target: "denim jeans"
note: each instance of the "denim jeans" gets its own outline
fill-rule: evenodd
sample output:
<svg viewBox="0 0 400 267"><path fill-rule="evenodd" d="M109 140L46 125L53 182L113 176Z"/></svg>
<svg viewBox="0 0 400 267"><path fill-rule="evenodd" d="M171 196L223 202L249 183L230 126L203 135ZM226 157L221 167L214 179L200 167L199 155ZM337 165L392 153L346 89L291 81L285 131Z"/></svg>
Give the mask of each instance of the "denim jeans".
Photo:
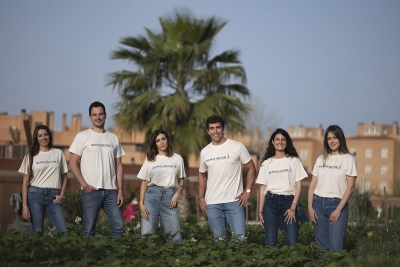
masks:
<svg viewBox="0 0 400 267"><path fill-rule="evenodd" d="M174 207L171 211L170 204L175 191L173 188L166 188L158 186L151 186L147 188L144 199L144 203L149 213L149 220L145 220L142 216L141 223L141 231L142 235L147 234L154 234L157 230L159 219L160 218L164 229L164 233L170 233L171 235L175 235L171 241L177 243L181 242L182 238L180 233L176 233L180 230L180 220L177 207Z"/></svg>
<svg viewBox="0 0 400 267"><path fill-rule="evenodd" d="M63 232L67 230L66 222L64 212L62 206L58 204L54 204L53 201L56 196L60 194L60 189L44 188L30 186L28 189L28 195L27 199L30 212L31 227L33 232L39 232L43 233L44 223L44 215L46 211L48 217L56 232Z"/></svg>
<svg viewBox="0 0 400 267"><path fill-rule="evenodd" d="M113 237L121 236L124 231L124 223L122 215L122 210L118 206L117 199L118 201L118 194L117 190L113 189L97 189L99 190L94 190L87 194L84 190L81 190L82 194L82 207L83 213L82 217L83 229L83 235L94 235L95 233L96 222L100 208L102 208L108 219L110 223L110 236Z"/></svg>
<svg viewBox="0 0 400 267"><path fill-rule="evenodd" d="M314 195L313 203L312 205L317 215L316 224L314 224L314 230L316 242L321 248L326 250L341 251L343 247L343 241L345 232L347 227L348 217L348 205L347 202L345 206L342 210L340 215L338 219L334 224L330 223L329 219L331 214L337 207L342 199L336 198L329 198L321 197Z"/></svg>
<svg viewBox="0 0 400 267"><path fill-rule="evenodd" d="M292 244L297 242L298 238L298 219L297 208L295 214L296 222L286 223L284 222L285 218L285 214L288 209L290 209L294 199L294 195L283 195L273 194L270 192L266 192L263 210L263 214L265 234L265 246L277 246L278 231L281 225L282 226L285 234L286 245L289 246Z"/></svg>
<svg viewBox="0 0 400 267"><path fill-rule="evenodd" d="M226 230L226 220L230 227L232 232L232 236L236 237L236 241L240 242L244 240L246 236L246 225L244 207L238 205L238 200L233 202L207 205L207 214L210 227L213 233L215 243L216 241L217 243L220 239L225 240L227 235Z"/></svg>

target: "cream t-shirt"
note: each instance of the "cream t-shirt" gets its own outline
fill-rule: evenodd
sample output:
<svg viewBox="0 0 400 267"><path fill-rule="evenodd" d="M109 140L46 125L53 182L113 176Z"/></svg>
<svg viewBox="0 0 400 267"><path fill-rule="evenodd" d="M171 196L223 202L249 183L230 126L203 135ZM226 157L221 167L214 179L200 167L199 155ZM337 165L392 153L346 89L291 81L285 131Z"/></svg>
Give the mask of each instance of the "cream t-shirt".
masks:
<svg viewBox="0 0 400 267"><path fill-rule="evenodd" d="M321 197L336 198L342 198L347 188L347 176L357 177L357 171L356 162L354 156L350 154L343 154L341 155L329 155L327 159L325 167L323 167L323 159L322 155L318 157L314 166L312 173L312 175L317 177L317 183L315 189L313 193Z"/></svg>
<svg viewBox="0 0 400 267"><path fill-rule="evenodd" d="M46 152L39 151L37 155L33 157L33 163L32 168L33 176L30 181L30 185L42 188L52 188L59 189L62 187L61 174L64 174L68 172L67 164L63 152L59 149L53 148ZM29 175L29 164L30 162L28 154L24 158L22 163L18 172L22 174Z"/></svg>
<svg viewBox="0 0 400 267"><path fill-rule="evenodd" d="M88 129L77 134L69 149L70 152L81 157L81 162L80 166L83 177L88 184L94 187L104 189L116 189L116 178L115 159L121 157L125 154L118 137L114 134L109 132L101 133L94 132L92 129Z"/></svg>
<svg viewBox="0 0 400 267"><path fill-rule="evenodd" d="M207 173L207 178L205 199L207 204L214 204L227 203L237 201L235 198L243 193L242 164L246 164L251 161L251 157L245 146L241 143L230 139L227 139L222 145L214 145L211 143L201 150L200 159L199 173Z"/></svg>
<svg viewBox="0 0 400 267"><path fill-rule="evenodd" d="M145 160L137 176L139 178L143 180L149 181L148 186L152 186L155 185L167 188L178 188L178 179L186 177L183 160L179 154L174 153L171 157L161 155L157 155L155 161L151 161Z"/></svg>
<svg viewBox="0 0 400 267"><path fill-rule="evenodd" d="M271 158L264 161L261 165L259 173L255 183L260 184L267 185L266 189L263 194L265 194L269 191L274 194L285 195L295 195L295 183L307 177L308 176L304 168L301 163L300 159L296 157L287 157L279 159Z"/></svg>

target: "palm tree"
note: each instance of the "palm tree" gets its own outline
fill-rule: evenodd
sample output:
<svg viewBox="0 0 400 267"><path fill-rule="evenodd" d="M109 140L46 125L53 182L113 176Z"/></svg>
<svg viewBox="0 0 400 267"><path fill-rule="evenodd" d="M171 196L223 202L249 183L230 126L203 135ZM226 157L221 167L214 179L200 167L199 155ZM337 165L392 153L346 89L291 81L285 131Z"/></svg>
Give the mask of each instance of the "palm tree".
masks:
<svg viewBox="0 0 400 267"><path fill-rule="evenodd" d="M160 17L161 31L155 31L145 28L146 35L130 36L122 38L120 42L123 46L111 53L111 59L119 59L126 60L136 66L134 71L123 70L109 74L109 84L118 89L121 99L116 105L117 112L115 116L116 123L125 131L131 134L132 130L145 132L148 138L155 129L165 129L170 135L171 143L175 149L184 159L187 170L187 159L190 154L198 154L203 146L207 145L208 139L205 129L206 118L214 114L218 114L224 117L231 133L243 130L245 126L244 118L250 111L250 107L242 102L244 98L249 96L249 90L245 87L246 79L244 68L240 65L239 56L239 50L229 50L211 57L214 46L214 39L227 22L214 16L207 18L196 18L189 9L182 8Z"/></svg>

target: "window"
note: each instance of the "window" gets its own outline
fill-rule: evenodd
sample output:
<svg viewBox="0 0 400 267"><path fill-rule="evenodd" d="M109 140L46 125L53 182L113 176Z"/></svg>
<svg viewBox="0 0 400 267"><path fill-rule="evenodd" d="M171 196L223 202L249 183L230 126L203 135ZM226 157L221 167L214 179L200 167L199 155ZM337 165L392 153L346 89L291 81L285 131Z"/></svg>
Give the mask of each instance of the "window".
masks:
<svg viewBox="0 0 400 267"><path fill-rule="evenodd" d="M293 132L293 136L303 136L303 131L299 130L294 130Z"/></svg>
<svg viewBox="0 0 400 267"><path fill-rule="evenodd" d="M371 165L365 165L364 172L366 174L370 174L372 172L372 168Z"/></svg>
<svg viewBox="0 0 400 267"><path fill-rule="evenodd" d="M136 152L142 152L143 150L143 145L141 144L137 144L135 145L136 149Z"/></svg>
<svg viewBox="0 0 400 267"><path fill-rule="evenodd" d="M368 127L364 128L364 134L379 134L379 128L377 127Z"/></svg>
<svg viewBox="0 0 400 267"><path fill-rule="evenodd" d="M368 148L366 148L365 151L365 158L371 158L372 156L372 149Z"/></svg>
<svg viewBox="0 0 400 267"><path fill-rule="evenodd" d="M387 187L387 182L380 182L379 185L382 195L384 192L384 190L385 188L387 193L388 185Z"/></svg>
<svg viewBox="0 0 400 267"><path fill-rule="evenodd" d="M380 169L380 174L383 175L387 175L388 169L389 168L385 165L382 165Z"/></svg>
<svg viewBox="0 0 400 267"><path fill-rule="evenodd" d="M386 148L382 148L381 151L381 158L388 158L388 149Z"/></svg>
<svg viewBox="0 0 400 267"><path fill-rule="evenodd" d="M8 159L9 157L9 146L7 145L3 146L0 146L0 157L4 159Z"/></svg>
<svg viewBox="0 0 400 267"><path fill-rule="evenodd" d="M308 155L308 150L304 149L301 149L300 152L300 158L302 159L306 159Z"/></svg>
<svg viewBox="0 0 400 267"><path fill-rule="evenodd" d="M23 146L15 145L13 146L12 147L12 158L15 159L21 159L23 158L25 154L27 154L29 149L28 146Z"/></svg>

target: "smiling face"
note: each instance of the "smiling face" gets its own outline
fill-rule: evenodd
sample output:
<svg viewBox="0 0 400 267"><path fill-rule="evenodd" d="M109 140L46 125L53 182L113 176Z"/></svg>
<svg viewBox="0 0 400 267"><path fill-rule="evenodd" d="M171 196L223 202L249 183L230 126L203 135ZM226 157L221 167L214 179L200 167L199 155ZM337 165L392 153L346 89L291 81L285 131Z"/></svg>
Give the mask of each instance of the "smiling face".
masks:
<svg viewBox="0 0 400 267"><path fill-rule="evenodd" d="M279 134L276 134L272 142L274 146L275 150L275 151L280 152L284 152L287 145L287 141L285 137L282 134L278 133Z"/></svg>
<svg viewBox="0 0 400 267"><path fill-rule="evenodd" d="M91 115L90 113L89 118L92 123L93 128L95 128L104 129L105 119L106 119L106 115L102 107L93 107L91 110Z"/></svg>
<svg viewBox="0 0 400 267"><path fill-rule="evenodd" d="M331 151L329 152L332 154L338 154L340 145L340 141L339 140L332 132L328 132L327 136L327 140L329 147Z"/></svg>
<svg viewBox="0 0 400 267"><path fill-rule="evenodd" d="M164 134L160 133L156 138L155 143L156 141L156 146L158 150L158 154L161 155L165 155L167 154L168 144L168 140L166 136Z"/></svg>
<svg viewBox="0 0 400 267"><path fill-rule="evenodd" d="M218 123L210 123L208 126L207 132L211 138L212 140L212 144L217 145L222 143L225 141L224 134L224 129L221 124L222 123L216 122Z"/></svg>
<svg viewBox="0 0 400 267"><path fill-rule="evenodd" d="M48 131L44 129L39 129L37 135L37 140L40 146L40 147L44 148L48 148L49 146L50 137Z"/></svg>

